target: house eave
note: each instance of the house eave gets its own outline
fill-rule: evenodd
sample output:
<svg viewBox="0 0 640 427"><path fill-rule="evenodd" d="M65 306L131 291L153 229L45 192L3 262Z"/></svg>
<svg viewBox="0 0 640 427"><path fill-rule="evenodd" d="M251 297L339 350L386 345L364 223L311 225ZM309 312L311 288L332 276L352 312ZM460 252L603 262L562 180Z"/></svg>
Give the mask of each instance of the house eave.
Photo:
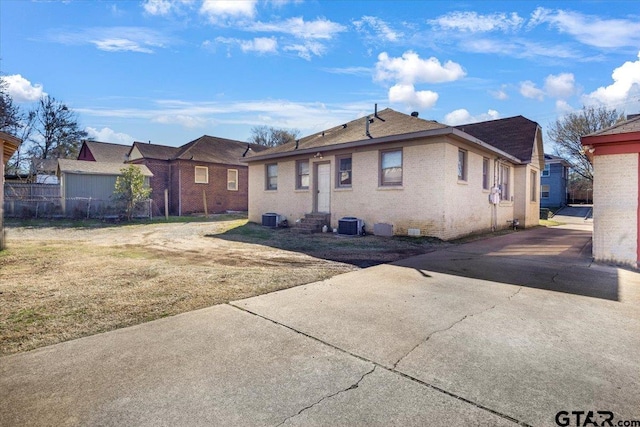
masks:
<svg viewBox="0 0 640 427"><path fill-rule="evenodd" d="M404 134L386 136L384 137L367 139L318 147L301 149L294 149L289 151L274 153L263 155L257 155L241 159L242 162L249 163L309 154L324 153L337 150L364 147L373 145L384 144L402 141L408 141L425 138L429 138L441 136L450 136L456 139L479 146L491 152L516 164L523 164L520 160L515 157L484 142L460 130L450 127L440 128Z"/></svg>

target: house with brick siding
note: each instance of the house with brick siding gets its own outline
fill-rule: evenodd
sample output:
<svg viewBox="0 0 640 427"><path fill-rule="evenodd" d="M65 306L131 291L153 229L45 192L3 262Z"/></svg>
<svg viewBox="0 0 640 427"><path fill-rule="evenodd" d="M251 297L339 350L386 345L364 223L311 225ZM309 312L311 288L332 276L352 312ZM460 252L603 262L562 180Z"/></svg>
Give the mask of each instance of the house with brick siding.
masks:
<svg viewBox="0 0 640 427"><path fill-rule="evenodd" d="M353 217L363 220L366 231L398 235L431 236L446 240L478 232L509 227L515 218L524 227L538 225L540 172L544 165L541 129L537 124L521 116L505 119L454 127L419 118L417 113L407 115L388 108L378 112L377 108L372 114L283 145L249 155L244 160L249 166L249 221L261 223L263 215L275 213L292 225L304 224L321 216L330 228L338 228L343 217Z"/></svg>
<svg viewBox="0 0 640 427"><path fill-rule="evenodd" d="M249 150L256 152L263 150L265 147L238 141L205 135L180 147L172 147L138 142L134 142L128 154L128 163L143 164L154 174L150 182L156 214L164 214L165 194L170 215L183 215L195 213L219 213L229 211L246 211L248 206L247 193L247 165L239 161Z"/></svg>
<svg viewBox="0 0 640 427"><path fill-rule="evenodd" d="M627 120L608 128L582 137L581 142L593 165L593 220L594 224L593 237L593 256L596 261L617 263L638 268L640 261L640 115L628 117Z"/></svg>
<svg viewBox="0 0 640 427"><path fill-rule="evenodd" d="M77 160L86 161L117 163L124 163L127 159L128 152L129 152L132 146L127 145L84 140L78 154Z"/></svg>

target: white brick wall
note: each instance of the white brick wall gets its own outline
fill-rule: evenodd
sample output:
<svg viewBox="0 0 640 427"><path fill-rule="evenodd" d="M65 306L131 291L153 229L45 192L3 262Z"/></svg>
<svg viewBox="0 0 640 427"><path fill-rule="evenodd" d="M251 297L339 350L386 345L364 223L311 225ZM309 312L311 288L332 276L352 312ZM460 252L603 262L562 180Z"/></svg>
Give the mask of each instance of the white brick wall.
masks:
<svg viewBox="0 0 640 427"><path fill-rule="evenodd" d="M593 214L594 218L593 254L596 261L613 262L637 266L637 220L638 198L638 154L621 154L619 155L602 155L594 157L594 181L593 194L594 210Z"/></svg>
<svg viewBox="0 0 640 427"><path fill-rule="evenodd" d="M482 157L490 158L491 185L493 186L494 156L488 153L483 153L470 146L461 147L468 150L468 182L459 182L457 178L458 147L444 137L426 141L384 146L384 150L400 146L403 151L403 185L399 187L379 187L379 149L371 147L325 154L320 161L331 163L331 221L333 227L337 227L339 219L345 216L354 216L364 219L367 231L372 232L375 223L391 223L395 235L407 235L409 229L419 229L421 235L437 237L446 240L491 229L491 205L488 200L489 192L482 189ZM262 214L272 212L284 215L291 223L313 210L315 160L309 156L278 160L278 191L265 191L265 163L251 164L249 168L249 221L260 223ZM336 188L335 156L350 153L352 157L353 185L350 189ZM295 161L303 158L310 159L311 189L306 191L295 190ZM508 227L507 220L514 218L514 203L502 203L498 208L498 228ZM510 182L514 182L514 167Z"/></svg>

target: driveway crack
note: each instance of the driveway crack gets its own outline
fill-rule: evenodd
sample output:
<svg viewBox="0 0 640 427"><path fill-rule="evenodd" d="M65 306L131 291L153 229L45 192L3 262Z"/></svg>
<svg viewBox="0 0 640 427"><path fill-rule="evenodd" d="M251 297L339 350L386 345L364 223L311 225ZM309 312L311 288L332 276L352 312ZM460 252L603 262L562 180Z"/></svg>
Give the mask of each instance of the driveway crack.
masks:
<svg viewBox="0 0 640 427"><path fill-rule="evenodd" d="M475 316L485 313L497 307L499 305L494 303L494 305L478 312L477 313L467 314L455 321L445 328L431 332L427 337L418 343L410 350L403 356L396 361L393 365L391 369L395 371L399 364L419 347L429 341L432 336L438 333L446 332L454 327L466 319ZM519 287L516 292L515 292L507 298L510 302L522 289L522 287Z"/></svg>
<svg viewBox="0 0 640 427"><path fill-rule="evenodd" d="M360 384L364 379L365 377L374 372L377 366L373 365L375 366L369 371L363 374L358 381L346 388L338 391L329 395L323 397L319 400L303 408L295 414L288 417L276 426L277 427L284 425L287 421L300 415L304 412L314 407L322 402L326 400L334 397L338 395L349 391L358 388Z"/></svg>

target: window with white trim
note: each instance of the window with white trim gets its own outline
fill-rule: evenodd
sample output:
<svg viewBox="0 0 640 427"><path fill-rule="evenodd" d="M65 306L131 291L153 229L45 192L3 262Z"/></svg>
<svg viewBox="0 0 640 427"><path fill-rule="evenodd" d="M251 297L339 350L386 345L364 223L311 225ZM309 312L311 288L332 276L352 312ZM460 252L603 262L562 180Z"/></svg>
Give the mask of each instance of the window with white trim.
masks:
<svg viewBox="0 0 640 427"><path fill-rule="evenodd" d="M277 163L271 164L266 164L266 190L277 190L278 167Z"/></svg>
<svg viewBox="0 0 640 427"><path fill-rule="evenodd" d="M384 151L380 153L380 186L402 186L402 150Z"/></svg>
<svg viewBox="0 0 640 427"><path fill-rule="evenodd" d="M544 177L548 177L550 174L550 164L545 164L544 169L542 172L542 176Z"/></svg>
<svg viewBox="0 0 640 427"><path fill-rule="evenodd" d="M232 191L238 191L238 170L236 169L228 169L227 172L227 190Z"/></svg>
<svg viewBox="0 0 640 427"><path fill-rule="evenodd" d="M208 179L208 167L204 166L195 166L195 172L194 170L195 179L195 183L199 183L208 184L209 180Z"/></svg>
<svg viewBox="0 0 640 427"><path fill-rule="evenodd" d="M550 190L550 185L544 184L546 185L541 185L541 198L549 198Z"/></svg>

